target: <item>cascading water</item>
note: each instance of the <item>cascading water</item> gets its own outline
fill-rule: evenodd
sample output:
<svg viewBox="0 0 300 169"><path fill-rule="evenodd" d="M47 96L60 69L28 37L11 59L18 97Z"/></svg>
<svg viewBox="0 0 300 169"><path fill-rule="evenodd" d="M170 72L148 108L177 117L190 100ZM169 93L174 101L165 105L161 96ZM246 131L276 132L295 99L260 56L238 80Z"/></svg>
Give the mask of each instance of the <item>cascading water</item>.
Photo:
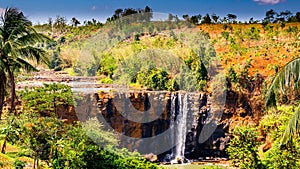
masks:
<svg viewBox="0 0 300 169"><path fill-rule="evenodd" d="M188 102L188 94L185 94L182 100L182 96L179 92L178 94L178 107L177 111L178 111L176 120L173 121L175 126L175 135L173 136L176 146L173 152L172 153L173 160L171 160L175 163L177 163L180 161L178 160L183 161L184 159L185 144L187 131L187 122ZM173 99L172 101L172 107L174 108L171 108L173 118L174 116L175 118L175 109L176 111L175 104L175 99L173 105Z"/></svg>
<svg viewBox="0 0 300 169"><path fill-rule="evenodd" d="M175 124L176 126L175 122L176 112L176 94L174 93L172 93L171 98L171 108L170 106L171 114L170 123L170 127L173 127L175 129ZM175 145L176 143L175 137L176 133L175 133L176 131L174 130L171 134L172 134L171 137L172 145ZM174 154L173 150L172 152L172 155L171 156L175 155ZM169 160L171 160L170 158Z"/></svg>

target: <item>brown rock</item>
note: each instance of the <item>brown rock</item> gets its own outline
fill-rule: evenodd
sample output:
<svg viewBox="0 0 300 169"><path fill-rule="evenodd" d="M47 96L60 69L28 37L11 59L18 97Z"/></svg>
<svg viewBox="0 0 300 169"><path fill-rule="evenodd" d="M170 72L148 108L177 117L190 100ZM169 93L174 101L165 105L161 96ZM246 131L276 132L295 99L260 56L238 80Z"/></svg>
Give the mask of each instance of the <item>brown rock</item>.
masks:
<svg viewBox="0 0 300 169"><path fill-rule="evenodd" d="M158 159L157 155L155 155L151 153L150 154L146 154L145 156L146 160L151 161L149 162L154 162L158 161Z"/></svg>

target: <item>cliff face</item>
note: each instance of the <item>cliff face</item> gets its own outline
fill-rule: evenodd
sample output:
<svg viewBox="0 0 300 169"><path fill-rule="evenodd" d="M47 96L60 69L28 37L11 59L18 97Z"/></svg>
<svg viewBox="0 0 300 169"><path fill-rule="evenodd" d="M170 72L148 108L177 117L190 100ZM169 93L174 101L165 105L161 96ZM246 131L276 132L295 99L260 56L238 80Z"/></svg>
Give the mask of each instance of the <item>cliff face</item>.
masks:
<svg viewBox="0 0 300 169"><path fill-rule="evenodd" d="M164 133L170 128L179 116L182 99L181 95L177 92L173 93L167 92L133 91L132 92L120 93L100 93L88 96L86 100L78 104L78 118L83 121L90 117L104 118L106 123L114 130L117 132L132 138L150 138ZM186 125L187 127L185 143L185 156L188 158L198 159L199 157L210 156L217 156L222 157L226 156L224 150L227 145L230 138L228 133L229 131L229 117L228 112L223 114L223 118L218 120L216 129L210 137L204 143L200 143L198 139L204 127L213 116L210 112L210 107L209 96L204 93L189 93L186 103L187 122ZM140 146L140 142L121 142L121 145L130 149L133 150ZM178 134L177 130L170 134L168 138L162 141L170 142ZM167 152L161 154L161 158L167 154L171 154L174 149L170 148ZM87 109L86 107L88 103L92 103Z"/></svg>

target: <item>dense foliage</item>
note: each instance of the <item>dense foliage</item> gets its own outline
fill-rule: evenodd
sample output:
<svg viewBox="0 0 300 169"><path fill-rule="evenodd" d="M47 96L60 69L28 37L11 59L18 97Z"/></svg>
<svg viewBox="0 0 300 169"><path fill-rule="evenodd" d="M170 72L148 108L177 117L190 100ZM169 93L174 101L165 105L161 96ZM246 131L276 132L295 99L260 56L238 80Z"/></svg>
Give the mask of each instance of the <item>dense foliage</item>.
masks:
<svg viewBox="0 0 300 169"><path fill-rule="evenodd" d="M283 146L281 143L284 133L289 122L293 114L294 108L293 106L281 106L276 109L270 109L261 121L259 126L261 131L263 135L266 135L266 137L269 141L273 142L272 148L265 152L263 161L267 169L268 168L299 168L299 156L300 154L299 149L300 143L298 137L293 137L294 141L287 145Z"/></svg>
<svg viewBox="0 0 300 169"><path fill-rule="evenodd" d="M262 168L262 165L257 152L258 147L259 143L257 141L258 133L257 133L255 128L251 128L246 126L242 126L240 127L236 127L233 132L234 136L234 138L230 140L230 146L227 150L229 157L232 161L233 166L237 166L242 169L261 168Z"/></svg>
<svg viewBox="0 0 300 169"><path fill-rule="evenodd" d="M230 145L227 150L233 165L239 166L241 168L257 168L278 169L299 168L300 162L300 154L299 150L300 146L299 138L296 136L293 137L293 141L286 145L281 144L282 139L290 118L293 116L294 106L278 106L278 109L271 109L266 112L266 114L260 122L258 128L253 128L245 126L237 127L233 130L234 138L230 140ZM265 144L261 141L257 140L259 136L265 138ZM272 146L268 149L264 150L263 146L264 147L269 144ZM261 144L264 144L259 148L257 146ZM262 147L263 151L260 151Z"/></svg>
<svg viewBox="0 0 300 169"><path fill-rule="evenodd" d="M84 129L80 127L74 128L69 129L66 133L64 139L59 140L54 147L52 160L53 168L104 168L102 169L111 168L151 168L158 168L156 165L146 161L142 156L137 153L132 153L125 149L120 150L112 143L116 141L109 134L103 131L98 130L98 132L93 131L93 140L87 136L86 131L95 129L95 127L99 127L99 123L95 120L86 123L93 123L91 124L84 124ZM97 144L93 141L95 137L102 142ZM107 142L103 143L106 138ZM107 139L110 138L110 140Z"/></svg>
<svg viewBox="0 0 300 169"><path fill-rule="evenodd" d="M193 46L187 49L182 46L184 39L173 38L179 35L171 31L170 36L171 37L163 38L159 36L149 39L141 38L137 43L136 41L130 42L122 42L116 45L117 47L110 49L103 54L99 54L100 66L97 73L105 80L101 80L102 84L108 78L115 83L130 84L134 83L155 90L178 90L178 89L191 91L200 90L204 91L205 89L209 74L207 69L210 59L216 56L213 48L207 39L204 37L205 35L191 32L190 37L194 34L197 37L189 41L200 41L200 46ZM182 49L182 51L178 53L178 48Z"/></svg>
<svg viewBox="0 0 300 169"><path fill-rule="evenodd" d="M32 89L24 89L26 90L20 92L20 95L24 104L23 109L24 107L24 111L41 114L41 115L46 116L57 115L58 108L63 107L68 107L75 104L73 99L73 95L70 87L62 84L55 83L53 84L44 84L43 87L35 87Z"/></svg>

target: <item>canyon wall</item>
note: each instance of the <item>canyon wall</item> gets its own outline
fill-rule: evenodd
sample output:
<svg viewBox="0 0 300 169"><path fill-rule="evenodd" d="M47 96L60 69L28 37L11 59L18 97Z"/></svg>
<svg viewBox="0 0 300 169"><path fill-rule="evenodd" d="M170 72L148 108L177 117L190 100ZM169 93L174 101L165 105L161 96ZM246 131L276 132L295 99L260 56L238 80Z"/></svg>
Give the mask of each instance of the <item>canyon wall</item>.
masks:
<svg viewBox="0 0 300 169"><path fill-rule="evenodd" d="M76 112L78 117L81 121L84 121L91 117L104 118L106 123L116 132L134 138L149 138L157 136L167 131L172 126L172 122L178 118L180 113L179 108L182 101L180 92L172 92L136 91L129 91L127 92L101 92L97 94L89 95L84 99L78 103ZM187 93L187 116L185 146L184 154L186 158L193 159L198 159L202 157L226 157L225 149L228 145L230 137L229 132L230 112L226 112L223 114L221 119L218 119L216 129L210 137L203 143L199 143L198 139L202 131L205 124L207 124L207 119L213 117L210 110L210 97L205 93ZM139 147L139 142L121 142L121 146L125 146L133 151L137 147ZM170 148L170 150L159 155L160 159L162 159L168 154L172 154L174 148ZM164 140L170 142L179 132L172 132L168 138Z"/></svg>

